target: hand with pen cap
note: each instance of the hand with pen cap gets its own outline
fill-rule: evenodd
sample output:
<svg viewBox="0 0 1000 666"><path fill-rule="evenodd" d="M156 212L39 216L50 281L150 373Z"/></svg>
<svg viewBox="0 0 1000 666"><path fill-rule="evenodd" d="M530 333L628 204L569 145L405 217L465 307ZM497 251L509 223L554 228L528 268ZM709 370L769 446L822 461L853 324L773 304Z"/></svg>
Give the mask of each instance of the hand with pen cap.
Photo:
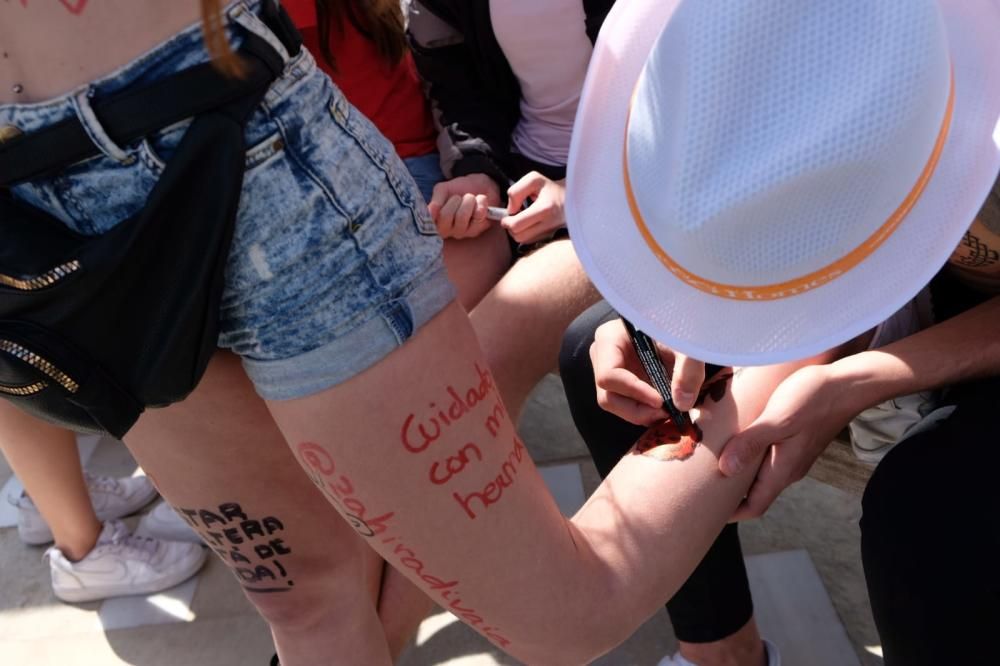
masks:
<svg viewBox="0 0 1000 666"><path fill-rule="evenodd" d="M487 219L487 207L498 205L501 201L499 188L494 180L486 174L477 173L457 177L437 184L434 188L432 198L428 205L428 210L442 238L472 238L478 236L487 230L492 223Z"/></svg>
<svg viewBox="0 0 1000 666"><path fill-rule="evenodd" d="M565 226L564 204L565 198L565 179L554 181L533 170L521 178L508 189L508 216L501 219L501 224L515 241L522 244L529 244L545 239L557 230ZM525 207L525 202L529 199L533 200Z"/></svg>
<svg viewBox="0 0 1000 666"><path fill-rule="evenodd" d="M650 382L643 368L623 322L618 318L600 326L595 333L595 340L590 349L590 355L594 370L598 404L604 409L627 421L639 425L648 425L667 417L667 413L662 409L663 397ZM656 343L656 349L666 368L672 370L671 386L675 407L684 413L695 406L705 384L705 364Z"/></svg>

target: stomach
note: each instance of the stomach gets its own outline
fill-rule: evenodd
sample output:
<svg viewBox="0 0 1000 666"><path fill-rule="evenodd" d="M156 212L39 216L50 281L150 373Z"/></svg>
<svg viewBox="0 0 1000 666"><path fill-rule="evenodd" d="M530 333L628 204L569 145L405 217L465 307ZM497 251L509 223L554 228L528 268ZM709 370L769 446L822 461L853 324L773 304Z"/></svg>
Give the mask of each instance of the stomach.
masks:
<svg viewBox="0 0 1000 666"><path fill-rule="evenodd" d="M10 0L0 5L0 105L40 102L63 94L112 72L201 18L200 0Z"/></svg>

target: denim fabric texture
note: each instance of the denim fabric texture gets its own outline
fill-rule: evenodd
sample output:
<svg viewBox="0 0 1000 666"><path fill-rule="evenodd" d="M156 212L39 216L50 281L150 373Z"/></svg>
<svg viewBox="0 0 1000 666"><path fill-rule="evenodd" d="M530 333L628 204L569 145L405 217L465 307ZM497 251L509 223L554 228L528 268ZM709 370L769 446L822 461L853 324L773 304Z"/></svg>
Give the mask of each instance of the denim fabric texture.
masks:
<svg viewBox="0 0 1000 666"><path fill-rule="evenodd" d="M437 152L423 155L405 158L404 162L413 179L417 185L425 201L429 202L432 198L434 186L445 179L440 163L440 156Z"/></svg>
<svg viewBox="0 0 1000 666"><path fill-rule="evenodd" d="M221 308L219 345L239 354L260 395L269 399L289 399L308 395L345 381L390 353L455 298L441 259L441 242L417 187L393 147L316 66L306 48L287 63L246 127L247 167ZM115 146L89 108L89 100L161 78L208 59L197 24L88 87L45 102L0 106L0 127L11 124L26 134L71 117L79 117L102 154L66 168L54 177L17 185L12 194L55 216L82 234L100 234L138 212L183 136L187 121L168 127L132 145ZM230 41L237 45L247 29L276 41L256 16L257 2L237 2L228 7Z"/></svg>

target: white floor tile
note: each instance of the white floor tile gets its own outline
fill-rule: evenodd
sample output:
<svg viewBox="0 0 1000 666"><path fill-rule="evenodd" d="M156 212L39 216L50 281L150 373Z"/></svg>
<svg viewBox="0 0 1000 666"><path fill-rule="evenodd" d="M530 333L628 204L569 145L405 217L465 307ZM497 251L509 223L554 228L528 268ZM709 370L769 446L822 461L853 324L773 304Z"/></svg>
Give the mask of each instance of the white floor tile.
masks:
<svg viewBox="0 0 1000 666"><path fill-rule="evenodd" d="M859 660L808 553L804 549L746 557L747 570L754 601L755 616L762 635L780 647L783 664L795 666L860 666Z"/></svg>
<svg viewBox="0 0 1000 666"><path fill-rule="evenodd" d="M175 587L153 595L124 597L109 599L102 603L98 613L103 630L123 629L149 625L195 621L195 615L190 608L197 586L199 576L195 577Z"/></svg>

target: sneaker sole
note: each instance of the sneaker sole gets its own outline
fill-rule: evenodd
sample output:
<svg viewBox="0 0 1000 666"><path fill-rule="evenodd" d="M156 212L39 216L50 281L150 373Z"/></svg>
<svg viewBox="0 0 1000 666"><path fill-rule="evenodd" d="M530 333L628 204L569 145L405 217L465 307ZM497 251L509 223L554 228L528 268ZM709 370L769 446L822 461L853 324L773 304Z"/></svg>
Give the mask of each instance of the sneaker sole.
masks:
<svg viewBox="0 0 1000 666"><path fill-rule="evenodd" d="M77 588L60 590L53 584L53 592L59 600L70 603L78 603L103 600L117 597L147 595L163 591L180 584L195 575L204 565L208 557L207 549L201 548L201 556L195 560L187 567L174 572L171 576L159 580L155 583L140 587L124 584L108 586L98 589Z"/></svg>

